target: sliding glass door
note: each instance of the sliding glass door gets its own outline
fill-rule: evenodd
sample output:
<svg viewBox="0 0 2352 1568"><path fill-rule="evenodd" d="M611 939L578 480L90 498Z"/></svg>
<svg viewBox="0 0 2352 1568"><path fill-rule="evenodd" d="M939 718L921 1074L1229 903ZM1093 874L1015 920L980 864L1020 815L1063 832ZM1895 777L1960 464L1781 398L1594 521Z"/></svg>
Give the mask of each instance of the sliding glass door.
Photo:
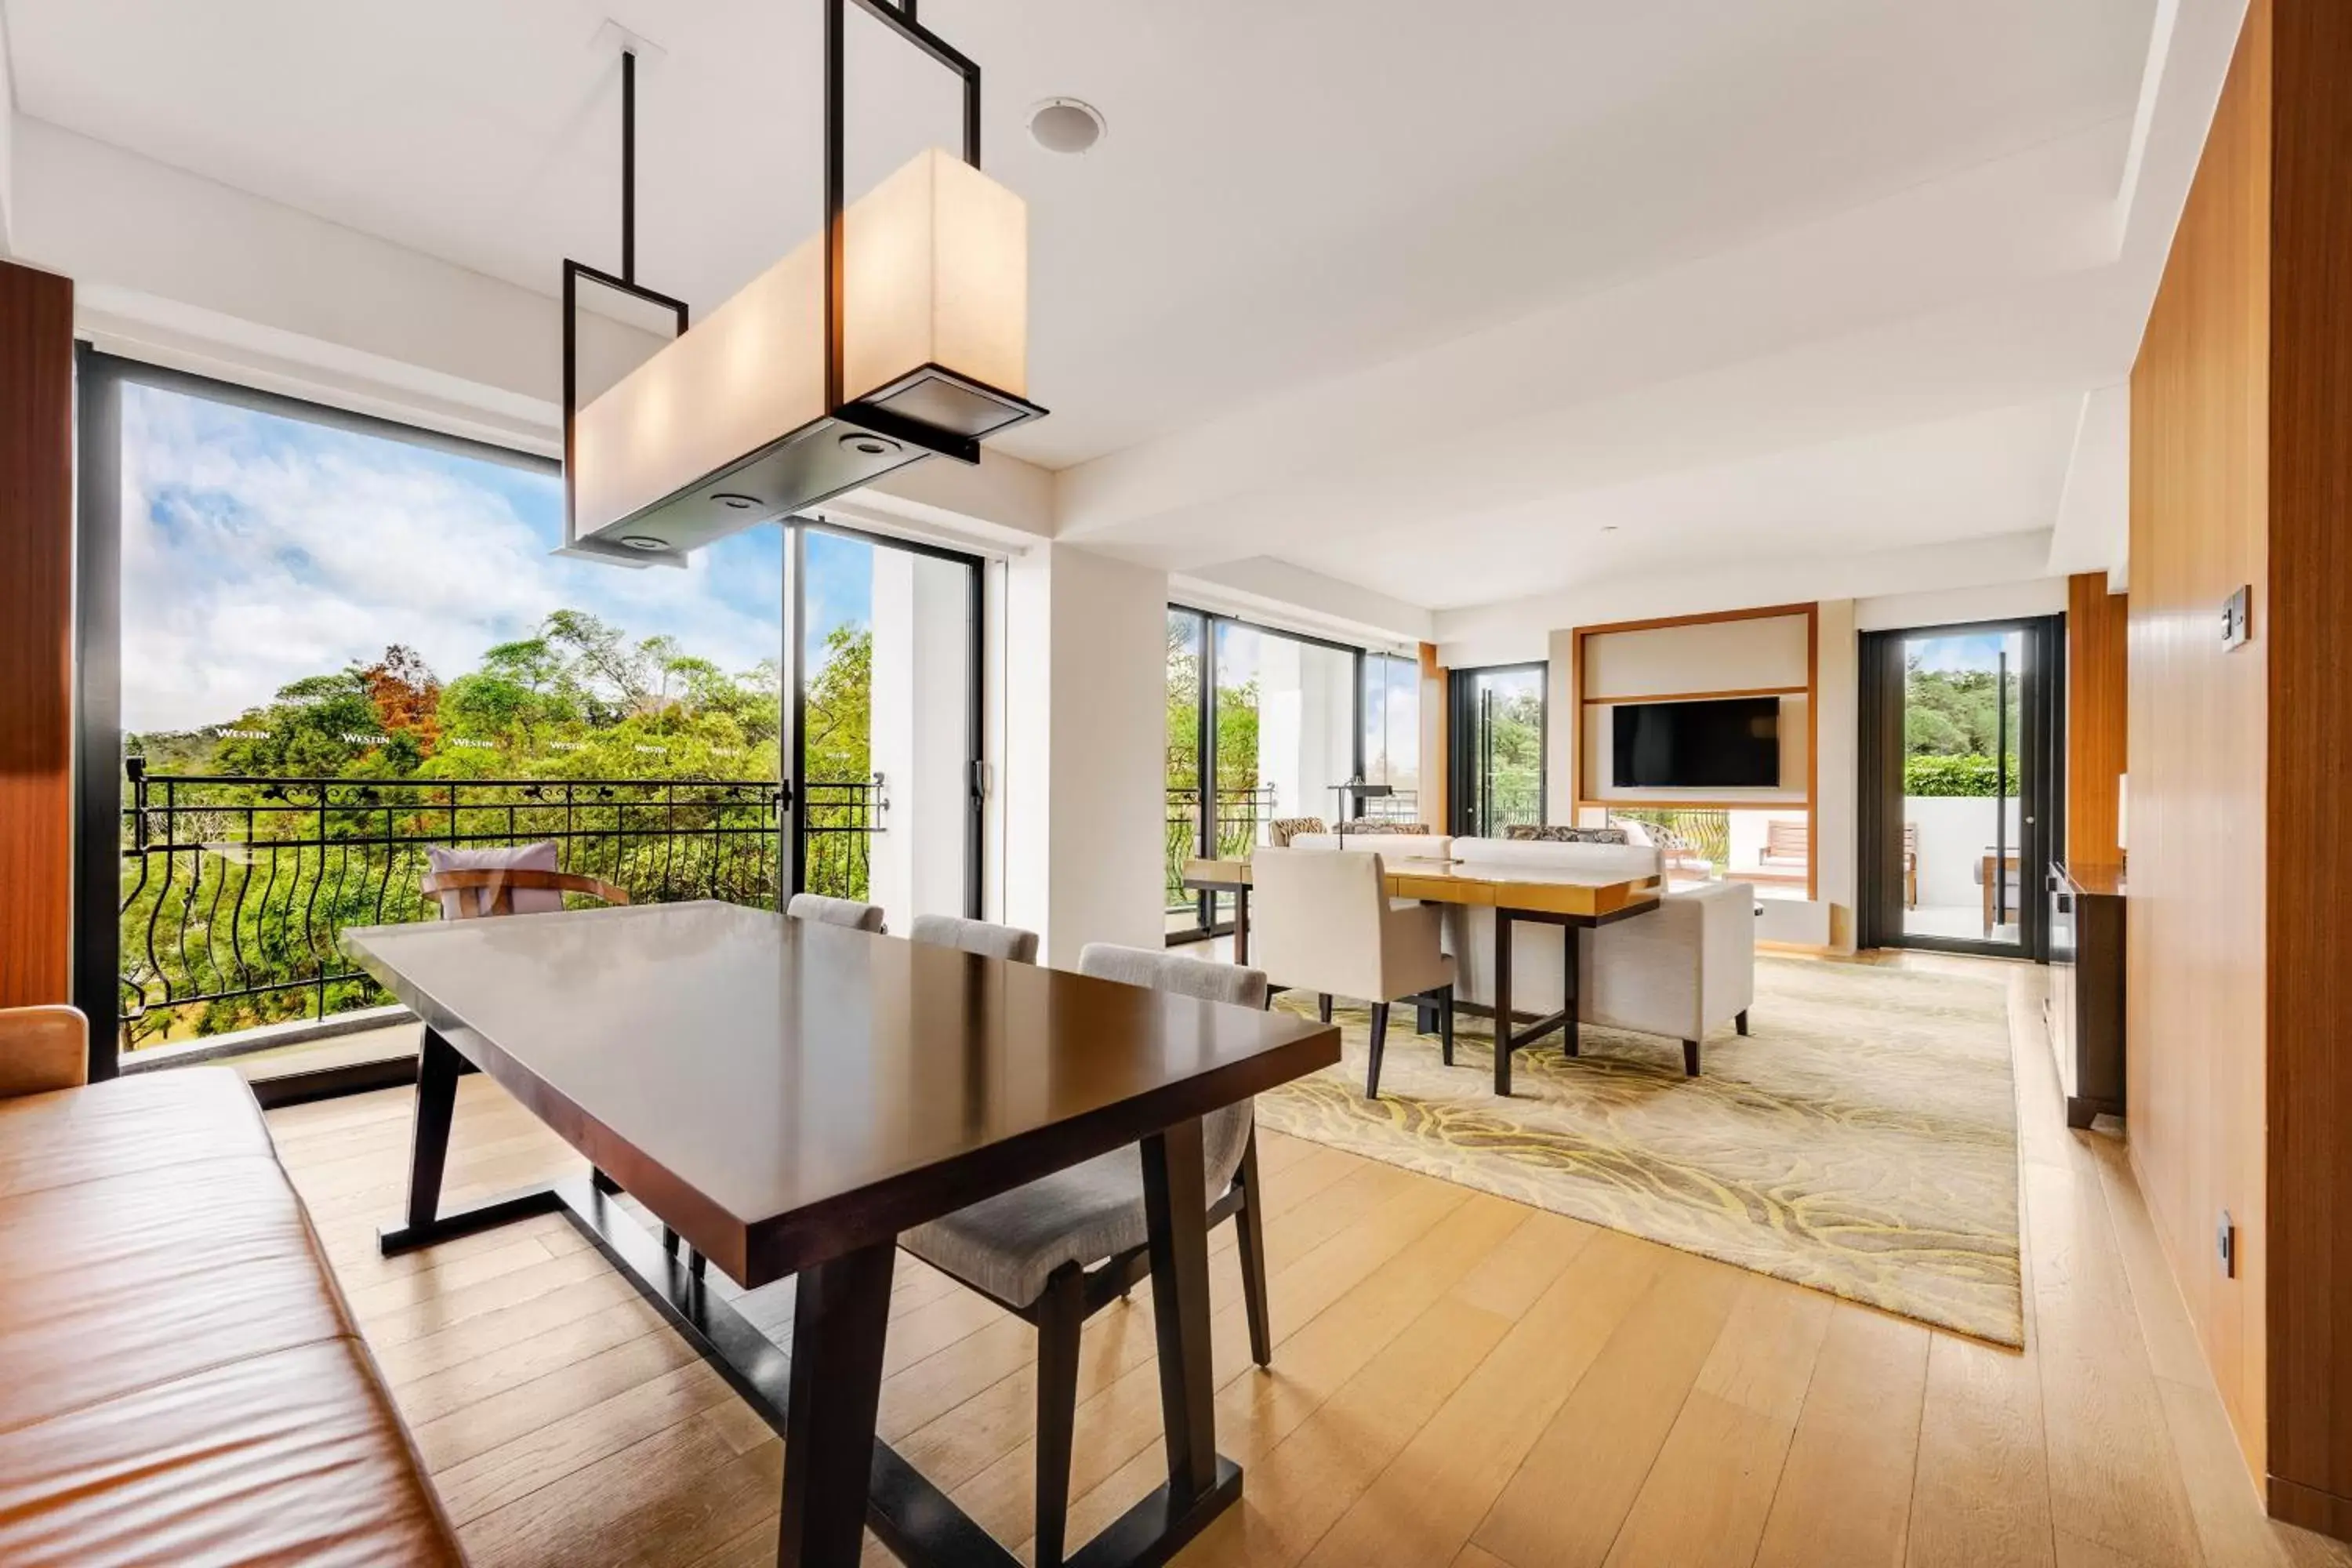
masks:
<svg viewBox="0 0 2352 1568"><path fill-rule="evenodd" d="M1171 941L1192 940L1229 929L1230 898L1194 892L1182 887L1184 862L1197 857L1238 857L1265 840L1277 818L1313 818L1329 825L1360 816L1412 821L1418 810L1419 679L1413 660L1173 605L1167 611L1167 930Z"/></svg>
<svg viewBox="0 0 2352 1568"><path fill-rule="evenodd" d="M1864 639L1863 940L1868 945L1919 947L2040 959L2046 956L2044 877L2059 834L2059 748L2063 729L2063 616L1867 634Z"/></svg>
<svg viewBox="0 0 2352 1568"><path fill-rule="evenodd" d="M978 915L981 794L978 789L981 564L967 555L896 542L815 522L790 524L787 613L799 627L797 789L789 792L799 851L790 883L794 889L880 905L890 931L904 931L918 913Z"/></svg>
<svg viewBox="0 0 2352 1568"><path fill-rule="evenodd" d="M341 1064L414 1056L415 1029L341 951L346 927L436 917L419 888L428 849L552 845L560 868L618 886L635 902L713 898L772 908L800 888L881 902L897 931L916 912L972 912L978 890L980 564L973 559L807 523L755 529L717 542L680 569L629 571L562 555L562 475L549 460L88 352L81 359L80 757L76 999L100 1024L99 1071L271 1049L253 1074L308 1072L326 1035Z"/></svg>
<svg viewBox="0 0 2352 1568"><path fill-rule="evenodd" d="M1501 837L1509 826L1539 824L1544 820L1547 664L1539 663L1454 670L1452 680L1452 832L1465 837Z"/></svg>

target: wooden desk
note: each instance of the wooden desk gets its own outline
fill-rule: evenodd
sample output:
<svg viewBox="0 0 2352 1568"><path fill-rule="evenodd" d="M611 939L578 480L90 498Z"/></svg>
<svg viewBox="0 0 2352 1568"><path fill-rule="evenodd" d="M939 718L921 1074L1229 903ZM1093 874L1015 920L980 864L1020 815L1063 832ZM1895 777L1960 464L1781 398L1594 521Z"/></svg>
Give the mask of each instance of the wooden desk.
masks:
<svg viewBox="0 0 2352 1568"><path fill-rule="evenodd" d="M1017 1560L874 1435L896 1237L903 1229L1130 1142L1142 1150L1170 1480L1071 1559L1089 1565L1162 1562L1240 1495L1240 1469L1214 1453L1201 1115L1339 1060L1339 1033L1328 1026L708 902L351 930L343 940L352 955L425 1023L406 1222L380 1237L390 1255L536 1214L562 1210L787 1439L779 1561L827 1568L857 1563L866 1522L904 1562L1011 1566ZM438 1203L458 1076L480 1069L592 1162L594 1174L445 1215ZM797 1274L792 1349L780 1349L703 1288L701 1256L749 1288ZM658 1243L610 1199L630 1193L675 1233ZM674 1250L681 1235L700 1256L683 1264Z"/></svg>
<svg viewBox="0 0 2352 1568"><path fill-rule="evenodd" d="M1495 919L1495 1090L1501 1097L1511 1094L1511 1055L1557 1029L1568 1055L1578 1051L1577 1007L1581 931L1653 911L1663 893L1658 878L1631 878L1538 866L1412 858L1383 859L1385 887L1391 897L1492 909ZM1557 924L1564 929L1564 1004L1561 1011L1517 1031L1511 1004L1513 947L1510 928L1518 921ZM1246 859L1194 859L1186 863L1182 885L1193 889L1229 892L1234 899L1234 951L1236 962L1246 963L1251 868Z"/></svg>

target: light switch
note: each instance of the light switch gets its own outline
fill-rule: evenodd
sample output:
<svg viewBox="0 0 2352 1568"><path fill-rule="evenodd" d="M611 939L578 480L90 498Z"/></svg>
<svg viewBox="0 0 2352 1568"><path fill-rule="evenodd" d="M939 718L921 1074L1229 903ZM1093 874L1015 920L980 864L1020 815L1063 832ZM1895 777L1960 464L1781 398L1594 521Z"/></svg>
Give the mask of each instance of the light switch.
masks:
<svg viewBox="0 0 2352 1568"><path fill-rule="evenodd" d="M2251 584L2240 586L2224 601L2221 616L2222 639L2225 649L2237 647L2245 644L2251 637Z"/></svg>

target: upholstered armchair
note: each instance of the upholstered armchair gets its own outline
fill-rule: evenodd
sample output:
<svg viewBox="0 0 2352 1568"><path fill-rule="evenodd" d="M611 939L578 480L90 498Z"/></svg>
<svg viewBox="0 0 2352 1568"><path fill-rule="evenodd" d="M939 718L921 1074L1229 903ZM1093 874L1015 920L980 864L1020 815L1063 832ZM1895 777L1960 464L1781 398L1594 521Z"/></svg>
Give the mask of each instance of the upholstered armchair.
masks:
<svg viewBox="0 0 2352 1568"><path fill-rule="evenodd" d="M1578 1016L1580 1022L1683 1041L1685 1073L1697 1075L1706 1034L1729 1022L1746 1033L1746 1015L1754 996L1755 924L1753 888L1743 882L1717 882L1664 894L1655 911L1591 930L1581 942ZM1659 876L1662 852L1654 846L1455 839L1453 851L1467 868L1517 864L1633 876ZM1564 934L1558 927L1525 921L1513 925L1514 1010L1541 1016L1559 1010L1564 994ZM1446 944L1458 967L1460 997L1478 1005L1493 1002L1493 911L1470 905L1446 909Z"/></svg>

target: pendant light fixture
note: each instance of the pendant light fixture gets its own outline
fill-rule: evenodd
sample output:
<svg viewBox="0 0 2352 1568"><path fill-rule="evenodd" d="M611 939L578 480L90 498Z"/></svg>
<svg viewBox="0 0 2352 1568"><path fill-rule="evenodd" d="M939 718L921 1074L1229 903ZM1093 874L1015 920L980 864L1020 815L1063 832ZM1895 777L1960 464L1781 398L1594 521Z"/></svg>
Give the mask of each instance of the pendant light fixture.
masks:
<svg viewBox="0 0 2352 1568"><path fill-rule="evenodd" d="M624 249L619 279L567 258L563 271L566 552L637 564L682 562L685 552L757 523L782 518L935 454L976 464L981 439L1046 412L1026 400L1026 210L1020 198L980 173L980 68L917 21L916 0L854 0L863 9L963 79L963 155L928 149L855 202L845 205L845 0L824 0L824 215L821 229L689 330L685 304L636 285L634 275L634 57L624 58ZM577 281L583 278L675 314L677 336L584 406L578 405Z"/></svg>

